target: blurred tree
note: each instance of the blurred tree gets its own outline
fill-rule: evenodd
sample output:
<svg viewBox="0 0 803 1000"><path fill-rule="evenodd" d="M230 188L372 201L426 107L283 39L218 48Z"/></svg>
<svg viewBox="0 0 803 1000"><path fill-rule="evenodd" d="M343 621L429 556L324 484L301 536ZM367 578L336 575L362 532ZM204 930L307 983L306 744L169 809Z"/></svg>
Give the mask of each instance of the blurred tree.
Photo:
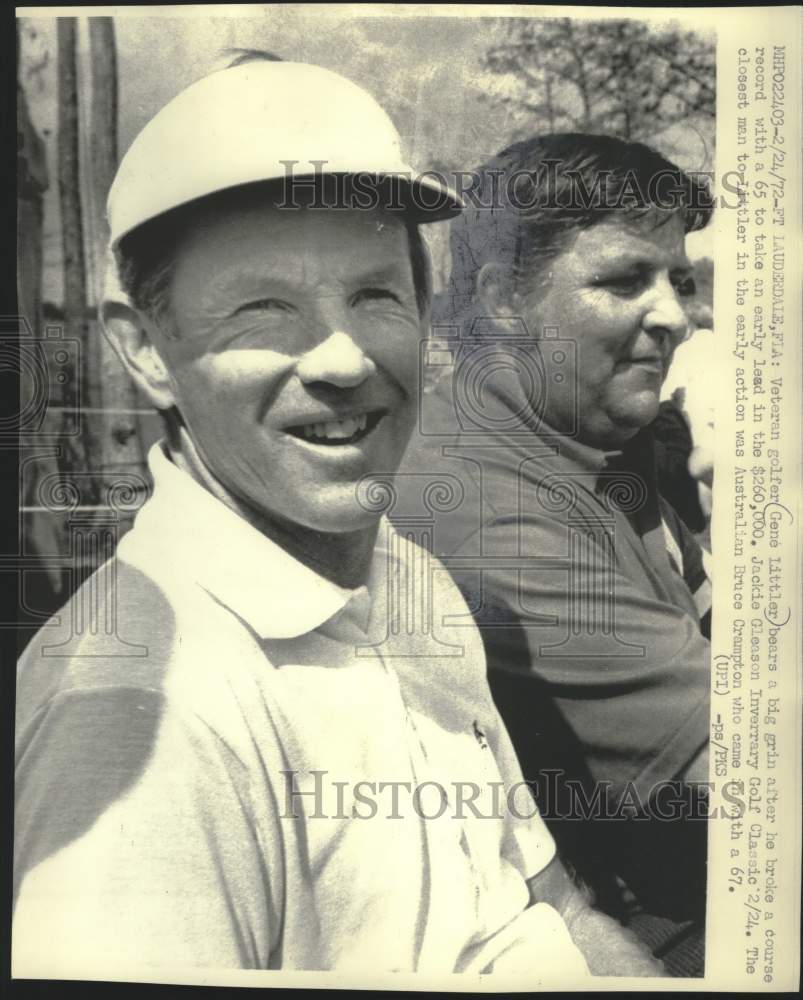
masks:
<svg viewBox="0 0 803 1000"><path fill-rule="evenodd" d="M84 256L83 224L79 188L79 149L78 82L76 46L76 17L59 17L57 23L58 55L58 174L64 284L63 300L65 323L68 335L80 343L82 357L86 357L88 335L87 322L86 271ZM62 453L65 470L88 470L87 453L92 453L91 436L82 434L81 438L65 436ZM77 398L86 399L86 367L83 363L76 377L81 383Z"/></svg>
<svg viewBox="0 0 803 1000"><path fill-rule="evenodd" d="M715 112L715 45L699 34L673 27L655 27L637 20L589 20L555 19L511 19L507 24L506 37L487 52L484 65L490 72L506 78L509 86L500 99L522 115L522 130L607 132L627 139L646 140L675 124L697 116L713 117Z"/></svg>
<svg viewBox="0 0 803 1000"><path fill-rule="evenodd" d="M43 195L49 184L44 142L31 121L24 89L18 79L17 86L17 196L18 200L17 255L17 275L19 308L35 335L41 335L41 314ZM17 25L17 46L19 51L19 25Z"/></svg>
<svg viewBox="0 0 803 1000"><path fill-rule="evenodd" d="M19 312L35 337L42 337L42 243L43 217L42 198L49 184L45 146L31 119L23 85L17 80L17 283ZM23 444L22 453L27 466L36 468L35 473L22 480L22 503L31 509L23 514L24 552L44 557L44 573L28 576L26 582L28 600L49 610L54 607L62 584L61 575L57 568L47 562L47 557L59 553L60 539L58 522L48 513L37 507L36 490L42 477L57 472L56 455L52 449L27 449ZM27 366L20 364L21 399L25 402L35 395L36 385ZM17 64L19 68L20 27L17 22ZM18 609L22 618L29 609L24 600Z"/></svg>
<svg viewBox="0 0 803 1000"><path fill-rule="evenodd" d="M83 248L83 226L79 182L79 150L78 87L76 52L76 18L62 17L57 21L58 41L58 173L62 229L62 245L64 272L64 310L69 323L78 328L84 319L87 307L85 266Z"/></svg>
<svg viewBox="0 0 803 1000"><path fill-rule="evenodd" d="M88 17L91 88L87 95L90 111L85 127L89 129L85 148L89 154L84 164L88 255L96 302L102 302L107 265L108 225L105 212L106 197L117 169L118 157L118 73L114 19L110 17ZM145 408L131 380L102 332L98 320L91 323L91 340L87 356L90 375L90 405L100 411L94 421L99 452L92 455L93 471L97 471L104 486L114 482L116 473L132 468L145 468L136 410Z"/></svg>

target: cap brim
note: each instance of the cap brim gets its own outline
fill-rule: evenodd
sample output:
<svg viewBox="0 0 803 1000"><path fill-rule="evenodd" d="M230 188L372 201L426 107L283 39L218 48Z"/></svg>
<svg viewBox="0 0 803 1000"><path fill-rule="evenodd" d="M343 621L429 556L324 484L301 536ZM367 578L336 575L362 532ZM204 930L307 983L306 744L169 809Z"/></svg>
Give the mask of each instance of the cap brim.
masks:
<svg viewBox="0 0 803 1000"><path fill-rule="evenodd" d="M111 244L112 249L134 231L177 210L226 192L267 185L285 188L281 197L287 207L300 207L292 197L293 184L297 182L299 191L310 191L310 180L320 180L323 188L317 207L326 208L387 211L400 214L418 225L447 220L458 216L465 208L463 201L444 181L434 174L415 175L407 166L393 171L349 173L294 174L288 177L255 179L220 187L202 194L191 194L184 200L137 222L115 235Z"/></svg>
<svg viewBox="0 0 803 1000"><path fill-rule="evenodd" d="M465 206L460 196L444 182L432 176L423 175L412 180L409 184L411 203L406 210L414 220L421 223L441 221L456 217L464 210Z"/></svg>

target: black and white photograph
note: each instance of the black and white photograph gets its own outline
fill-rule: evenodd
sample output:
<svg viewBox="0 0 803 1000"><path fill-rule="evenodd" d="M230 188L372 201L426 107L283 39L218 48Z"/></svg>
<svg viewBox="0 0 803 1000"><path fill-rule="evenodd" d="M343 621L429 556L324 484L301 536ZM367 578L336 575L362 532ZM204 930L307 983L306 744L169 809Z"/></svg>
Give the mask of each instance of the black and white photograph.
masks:
<svg viewBox="0 0 803 1000"><path fill-rule="evenodd" d="M2 557L17 578L11 974L13 978L218 985L495 990L704 987L789 988L799 969L799 684L800 70L799 9L720 29L714 10L291 4L17 9L17 310L4 309L3 349L18 351L19 549Z"/></svg>

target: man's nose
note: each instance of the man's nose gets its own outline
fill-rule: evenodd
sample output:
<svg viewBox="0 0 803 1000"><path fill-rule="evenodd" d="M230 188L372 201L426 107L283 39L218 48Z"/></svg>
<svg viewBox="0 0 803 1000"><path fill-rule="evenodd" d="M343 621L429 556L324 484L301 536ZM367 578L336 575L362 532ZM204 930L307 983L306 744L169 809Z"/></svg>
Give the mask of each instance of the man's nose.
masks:
<svg viewBox="0 0 803 1000"><path fill-rule="evenodd" d="M676 347L685 337L688 331L688 318L680 299L679 294L670 280L666 277L658 283L654 291L654 295L644 316L643 327L649 334L669 339L671 348Z"/></svg>
<svg viewBox="0 0 803 1000"><path fill-rule="evenodd" d="M296 373L303 383L327 382L341 388L356 387L376 372L376 365L347 332L335 331L301 357L296 367Z"/></svg>

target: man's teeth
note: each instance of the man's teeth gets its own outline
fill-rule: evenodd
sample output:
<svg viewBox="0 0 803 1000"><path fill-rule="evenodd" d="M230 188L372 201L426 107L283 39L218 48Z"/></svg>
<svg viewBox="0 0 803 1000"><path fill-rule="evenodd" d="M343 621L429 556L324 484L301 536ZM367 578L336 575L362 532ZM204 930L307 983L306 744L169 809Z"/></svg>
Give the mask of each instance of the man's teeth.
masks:
<svg viewBox="0 0 803 1000"><path fill-rule="evenodd" d="M355 433L366 430L368 417L366 413L359 416L335 421L320 422L303 426L303 433L306 439L316 438L334 440L351 438Z"/></svg>

